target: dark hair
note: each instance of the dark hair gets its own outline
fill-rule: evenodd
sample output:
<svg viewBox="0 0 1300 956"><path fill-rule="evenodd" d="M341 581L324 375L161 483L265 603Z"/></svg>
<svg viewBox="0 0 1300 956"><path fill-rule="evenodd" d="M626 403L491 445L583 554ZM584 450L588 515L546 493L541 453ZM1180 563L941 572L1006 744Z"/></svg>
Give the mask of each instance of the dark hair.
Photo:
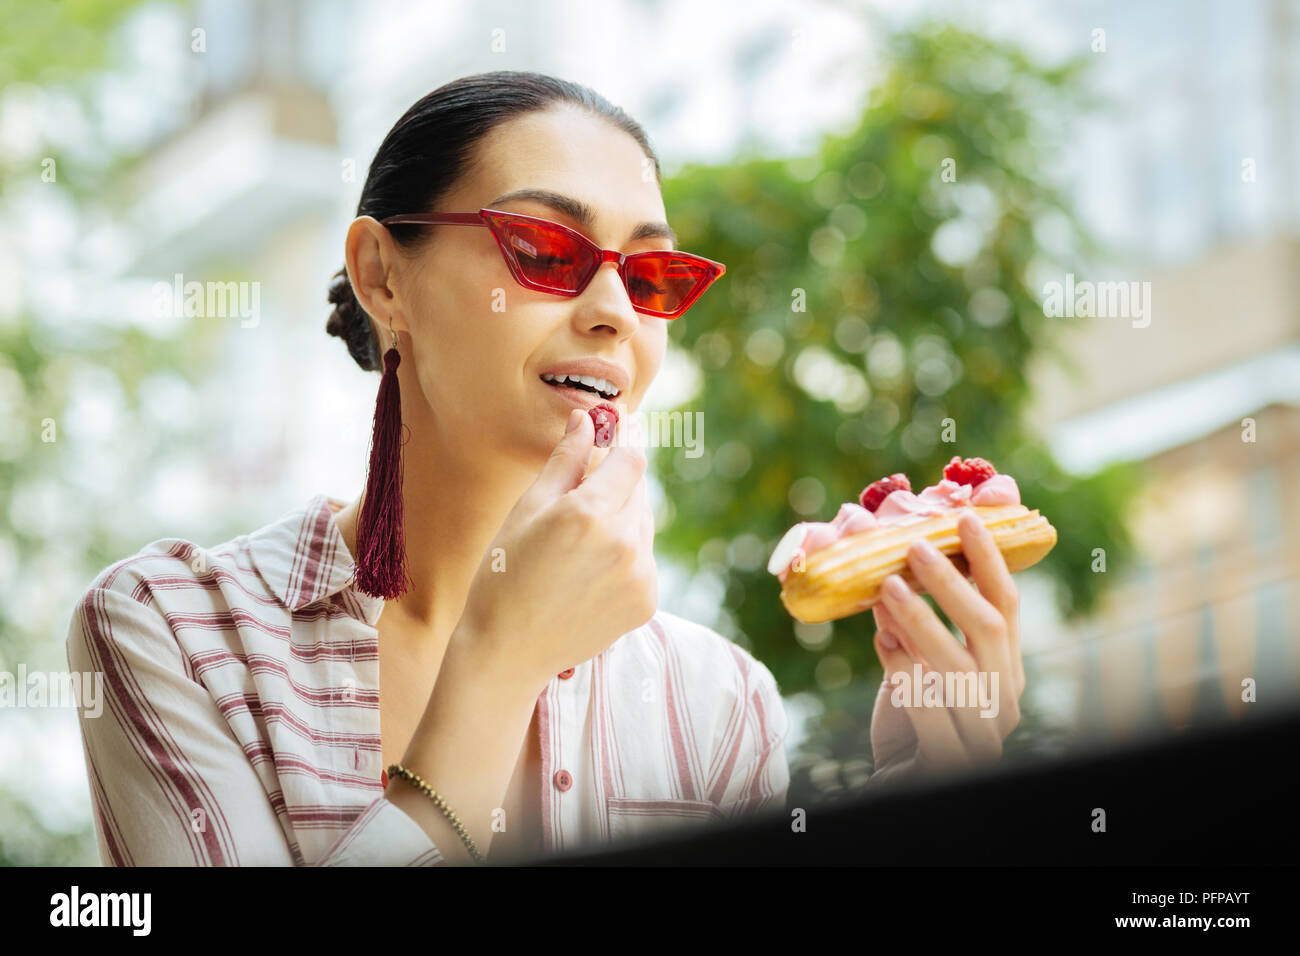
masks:
<svg viewBox="0 0 1300 956"><path fill-rule="evenodd" d="M587 87L547 75L520 71L495 71L459 78L427 94L407 110L384 138L370 166L355 215L369 215L380 221L391 215L429 211L471 165L479 140L503 121L557 104L572 104L607 119L634 138L653 162L657 181L660 175L660 164L642 127L621 109ZM344 339L355 361L365 370L382 371L382 349L369 318L356 298L344 266L332 278L327 300L335 306L326 324L326 332ZM396 242L405 249L416 246L427 230L420 225L402 224L389 227Z"/></svg>

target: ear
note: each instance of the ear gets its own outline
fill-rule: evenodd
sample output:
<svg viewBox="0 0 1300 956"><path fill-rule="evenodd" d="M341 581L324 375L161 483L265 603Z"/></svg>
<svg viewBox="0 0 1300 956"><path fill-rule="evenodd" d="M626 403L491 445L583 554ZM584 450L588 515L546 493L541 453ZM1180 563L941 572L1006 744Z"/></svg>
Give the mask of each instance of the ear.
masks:
<svg viewBox="0 0 1300 956"><path fill-rule="evenodd" d="M390 338L387 327L390 316L394 331L410 331L400 301L400 292L397 281L400 274L400 254L396 244L388 230L370 215L355 218L348 229L345 242L345 262L349 279L358 302L371 319L371 325L382 347Z"/></svg>

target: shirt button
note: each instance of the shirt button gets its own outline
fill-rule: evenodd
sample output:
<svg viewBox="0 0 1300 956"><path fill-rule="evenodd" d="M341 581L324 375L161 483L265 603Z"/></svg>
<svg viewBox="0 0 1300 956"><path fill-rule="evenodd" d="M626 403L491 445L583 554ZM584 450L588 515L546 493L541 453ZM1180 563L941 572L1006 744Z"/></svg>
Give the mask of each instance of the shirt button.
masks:
<svg viewBox="0 0 1300 956"><path fill-rule="evenodd" d="M568 771L561 770L556 772L553 779L556 787L561 791L566 791L570 789L572 784L572 778Z"/></svg>
<svg viewBox="0 0 1300 956"><path fill-rule="evenodd" d="M572 677L575 671L574 667L570 667L559 673L558 677L561 679L568 679Z"/></svg>

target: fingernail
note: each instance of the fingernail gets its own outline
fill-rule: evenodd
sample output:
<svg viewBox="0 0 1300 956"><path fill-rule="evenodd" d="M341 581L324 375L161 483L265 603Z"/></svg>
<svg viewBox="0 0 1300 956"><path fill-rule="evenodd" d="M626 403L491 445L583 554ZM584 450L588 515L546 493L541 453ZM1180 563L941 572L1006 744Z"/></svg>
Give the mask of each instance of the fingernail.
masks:
<svg viewBox="0 0 1300 956"><path fill-rule="evenodd" d="M884 588L886 596L898 600L904 599L910 589L900 577L896 575L891 575L884 581Z"/></svg>
<svg viewBox="0 0 1300 956"><path fill-rule="evenodd" d="M939 558L940 554L936 547L925 538L918 538L912 546L913 555L917 561L927 564L933 562Z"/></svg>
<svg viewBox="0 0 1300 956"><path fill-rule="evenodd" d="M894 638L890 632L881 630L878 635L881 645L887 650L892 651L898 649L899 645L898 641Z"/></svg>
<svg viewBox="0 0 1300 956"><path fill-rule="evenodd" d="M572 410L566 426L565 435L569 434L577 428L581 419L583 413L580 408Z"/></svg>

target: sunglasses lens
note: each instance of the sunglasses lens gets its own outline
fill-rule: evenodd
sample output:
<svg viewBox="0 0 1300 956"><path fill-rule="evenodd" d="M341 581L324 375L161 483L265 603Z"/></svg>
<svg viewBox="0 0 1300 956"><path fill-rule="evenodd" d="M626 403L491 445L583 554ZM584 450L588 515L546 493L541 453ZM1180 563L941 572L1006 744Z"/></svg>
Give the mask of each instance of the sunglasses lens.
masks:
<svg viewBox="0 0 1300 956"><path fill-rule="evenodd" d="M694 299L714 279L714 269L708 264L670 252L635 257L627 261L626 270L630 297L634 305L652 312L673 313L685 303Z"/></svg>
<svg viewBox="0 0 1300 956"><path fill-rule="evenodd" d="M600 254L592 247L562 229L547 224L496 216L491 222L498 239L507 250L525 284L537 289L562 293L573 293L584 287L600 264ZM719 274L718 268L707 261L685 254L667 250L634 255L626 260L624 269L629 297L635 308L648 313L672 316L689 306Z"/></svg>
<svg viewBox="0 0 1300 956"><path fill-rule="evenodd" d="M567 234L538 225L516 221L502 223L500 233L524 276L538 287L568 292L575 291L590 272L595 262L594 254Z"/></svg>

